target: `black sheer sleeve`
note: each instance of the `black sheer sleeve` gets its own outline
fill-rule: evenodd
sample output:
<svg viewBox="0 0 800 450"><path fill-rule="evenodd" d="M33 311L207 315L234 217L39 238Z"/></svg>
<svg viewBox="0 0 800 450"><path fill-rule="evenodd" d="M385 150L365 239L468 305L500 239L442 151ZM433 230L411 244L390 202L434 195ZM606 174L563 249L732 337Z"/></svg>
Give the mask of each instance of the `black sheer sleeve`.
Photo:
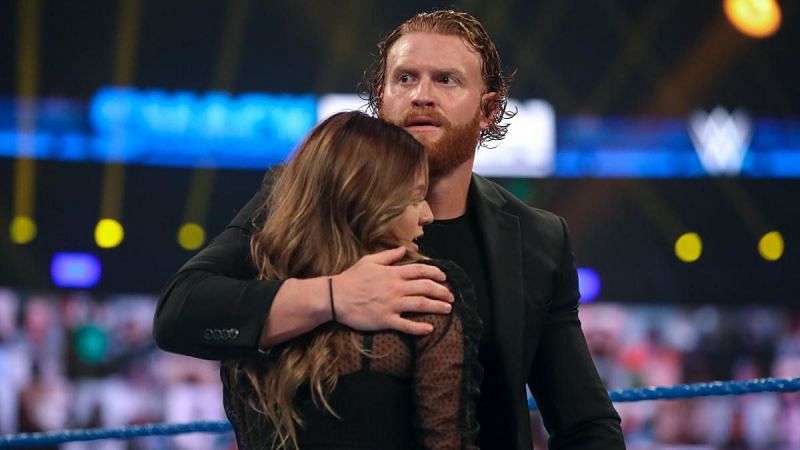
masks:
<svg viewBox="0 0 800 450"><path fill-rule="evenodd" d="M478 359L478 347L482 325L477 310L474 289L464 271L453 262L438 260L428 260L424 262L440 267L447 275L447 282L455 297L452 314L446 315L425 314L415 316L415 320L420 320L433 324L435 329L433 333L415 339L415 349L413 383L416 408L415 422L420 442L425 449L435 450L452 449L477 449L476 442L479 428L476 417L476 404L483 372Z"/></svg>

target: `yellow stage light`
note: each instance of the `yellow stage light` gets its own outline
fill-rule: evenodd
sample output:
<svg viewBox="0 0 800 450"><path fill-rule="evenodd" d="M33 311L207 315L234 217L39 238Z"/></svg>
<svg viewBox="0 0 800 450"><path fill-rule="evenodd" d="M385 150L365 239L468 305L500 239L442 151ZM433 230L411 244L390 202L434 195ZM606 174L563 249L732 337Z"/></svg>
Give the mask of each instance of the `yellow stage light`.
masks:
<svg viewBox="0 0 800 450"><path fill-rule="evenodd" d="M776 231L772 231L765 234L759 241L758 247L759 253L766 261L776 261L782 257L784 250L784 241L780 232Z"/></svg>
<svg viewBox="0 0 800 450"><path fill-rule="evenodd" d="M702 254L702 242L700 237L697 233L689 232L680 236L675 243L675 251L677 258L684 262L689 263L697 261Z"/></svg>
<svg viewBox="0 0 800 450"><path fill-rule="evenodd" d="M106 218L99 221L95 229L95 240L98 247L105 248L112 248L118 246L122 241L124 237L124 230L121 224L117 220Z"/></svg>
<svg viewBox="0 0 800 450"><path fill-rule="evenodd" d="M10 228L10 237L12 242L20 245L29 243L35 239L37 232L37 228L35 222L30 217L24 216L16 216L12 221Z"/></svg>
<svg viewBox="0 0 800 450"><path fill-rule="evenodd" d="M180 227L178 234L178 242L181 247L187 250L194 250L202 246L205 241L205 231L200 225L193 223L187 223Z"/></svg>
<svg viewBox="0 0 800 450"><path fill-rule="evenodd" d="M781 25L782 15L780 7L776 0L725 0L723 6L725 13L729 20L739 31L748 36L756 38L763 38L773 35Z"/></svg>

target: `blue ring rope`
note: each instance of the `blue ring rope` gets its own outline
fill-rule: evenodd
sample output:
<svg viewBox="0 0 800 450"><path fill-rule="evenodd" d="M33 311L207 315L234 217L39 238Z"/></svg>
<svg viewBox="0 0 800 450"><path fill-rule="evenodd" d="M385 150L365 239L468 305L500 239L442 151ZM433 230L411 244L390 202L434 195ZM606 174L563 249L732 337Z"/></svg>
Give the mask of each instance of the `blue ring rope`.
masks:
<svg viewBox="0 0 800 450"><path fill-rule="evenodd" d="M690 384L684 384L667 387L649 387L609 391L609 396L613 402L630 402L652 400L685 399L706 396L740 395L769 392L800 392L800 377L796 378L766 378L741 381L720 381ZM529 398L529 408L534 411L538 409L534 400Z"/></svg>
<svg viewBox="0 0 800 450"><path fill-rule="evenodd" d="M158 424L127 426L115 428L66 430L54 432L14 434L0 437L0 448L24 447L50 445L76 441L85 441L105 439L129 439L137 437L157 435L163 436L197 432L214 433L223 433L231 430L231 424L225 420L217 422L196 422L181 424ZM650 387L610 391L609 396L613 402L632 402L637 401L692 398L706 396L738 395L769 392L800 392L800 377L798 378L767 378L742 381L709 382L667 387ZM538 410L535 402L531 399L528 406L532 410Z"/></svg>
<svg viewBox="0 0 800 450"><path fill-rule="evenodd" d="M177 424L154 424L127 426L114 428L65 430L50 432L24 433L0 437L0 448L7 448L52 445L76 441L86 441L106 439L129 439L137 437L158 435L163 436L198 432L215 433L222 433L232 430L231 424L226 421L208 421Z"/></svg>

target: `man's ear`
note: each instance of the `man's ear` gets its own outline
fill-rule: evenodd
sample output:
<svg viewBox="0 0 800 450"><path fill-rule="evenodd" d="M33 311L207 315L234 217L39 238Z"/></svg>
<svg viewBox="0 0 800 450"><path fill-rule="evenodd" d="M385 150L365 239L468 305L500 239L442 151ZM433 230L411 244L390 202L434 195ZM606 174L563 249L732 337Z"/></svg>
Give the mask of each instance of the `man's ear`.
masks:
<svg viewBox="0 0 800 450"><path fill-rule="evenodd" d="M481 130L488 130L495 122L496 118L499 113L499 105L497 99L497 92L486 92L481 97L481 115L480 126Z"/></svg>
<svg viewBox="0 0 800 450"><path fill-rule="evenodd" d="M377 114L379 111L382 104L382 102L384 91L385 86L381 85L377 91L375 107L376 109L375 113Z"/></svg>

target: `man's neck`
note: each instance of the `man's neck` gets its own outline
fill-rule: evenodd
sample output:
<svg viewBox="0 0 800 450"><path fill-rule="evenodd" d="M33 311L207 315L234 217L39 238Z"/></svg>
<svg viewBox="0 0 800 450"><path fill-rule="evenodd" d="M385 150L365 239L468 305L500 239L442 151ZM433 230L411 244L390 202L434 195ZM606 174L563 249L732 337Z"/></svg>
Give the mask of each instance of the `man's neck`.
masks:
<svg viewBox="0 0 800 450"><path fill-rule="evenodd" d="M441 176L435 178L431 178L427 198L429 204L433 213L435 220L443 220L456 218L461 216L466 212L468 191L470 186L474 156L449 172Z"/></svg>

